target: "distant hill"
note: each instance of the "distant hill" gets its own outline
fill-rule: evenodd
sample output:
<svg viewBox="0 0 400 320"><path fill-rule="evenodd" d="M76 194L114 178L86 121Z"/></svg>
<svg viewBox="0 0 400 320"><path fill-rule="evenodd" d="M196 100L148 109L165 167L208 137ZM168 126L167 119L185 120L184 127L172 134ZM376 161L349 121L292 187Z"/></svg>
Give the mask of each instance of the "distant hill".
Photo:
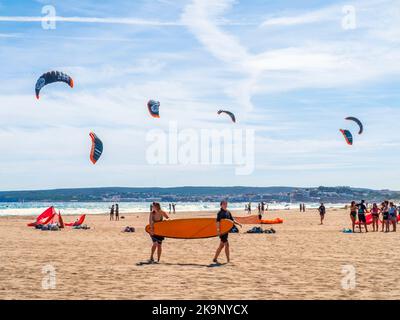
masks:
<svg viewBox="0 0 400 320"><path fill-rule="evenodd" d="M16 191L6 191L0 192L0 202L12 202L33 201L42 202L46 201L50 202L55 201L84 201L88 202L97 201L168 201L172 202L185 201L219 201L225 198L235 202L250 201L268 201L297 202L301 201L308 202L316 202L320 201L329 202L343 202L351 200L359 200L363 198L369 201L381 201L385 199L389 199L393 200L400 199L400 192L387 190L373 190L361 188L339 187L299 188L283 186L259 187L233 186L235 187L202 187L184 186L182 187L160 188L153 188L149 187L143 188L113 187L42 190Z"/></svg>

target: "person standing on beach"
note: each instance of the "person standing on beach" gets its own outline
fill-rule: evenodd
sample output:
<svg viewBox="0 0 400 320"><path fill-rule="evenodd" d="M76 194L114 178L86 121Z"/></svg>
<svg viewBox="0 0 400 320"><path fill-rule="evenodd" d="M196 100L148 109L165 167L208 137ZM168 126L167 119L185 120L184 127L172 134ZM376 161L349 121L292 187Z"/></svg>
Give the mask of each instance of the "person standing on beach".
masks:
<svg viewBox="0 0 400 320"><path fill-rule="evenodd" d="M176 211L175 208L176 204L174 203L172 203L173 214L174 213L175 215Z"/></svg>
<svg viewBox="0 0 400 320"><path fill-rule="evenodd" d="M390 202L389 214L389 218L391 223L393 227L393 232L396 232L397 222L397 209L393 202Z"/></svg>
<svg viewBox="0 0 400 320"><path fill-rule="evenodd" d="M385 232L389 232L389 203L388 201L384 201L382 205L382 210L381 208L382 214L382 229L381 231L383 232L385 228Z"/></svg>
<svg viewBox="0 0 400 320"><path fill-rule="evenodd" d="M301 202L299 205L300 209L299 210L301 213L303 210Z"/></svg>
<svg viewBox="0 0 400 320"><path fill-rule="evenodd" d="M355 201L352 201L350 205L350 216L352 224L352 228L353 234L355 231L355 227L357 216L357 207Z"/></svg>
<svg viewBox="0 0 400 320"><path fill-rule="evenodd" d="M326 213L326 209L323 203L321 203L320 207L318 209L320 216L320 225L323 225L323 221Z"/></svg>
<svg viewBox="0 0 400 320"><path fill-rule="evenodd" d="M302 206L303 206L303 212L307 211L306 210L306 207L304 202Z"/></svg>
<svg viewBox="0 0 400 320"><path fill-rule="evenodd" d="M229 233L224 234L220 235L220 221L223 219L228 219L232 221L235 225L239 225L241 227L243 226L235 220L234 219L231 213L227 210L228 204L227 200L223 200L220 204L220 211L218 212L216 222L217 220L217 232L219 236L220 240L220 244L216 251L213 261L214 263L219 264L218 260L217 260L222 250L225 248L225 252L228 264L230 261L230 255L228 237Z"/></svg>
<svg viewBox="0 0 400 320"><path fill-rule="evenodd" d="M366 220L366 216L365 215L367 211L367 208L365 204L365 200L361 200L361 203L360 203L356 205L358 209L358 217L360 232L362 232L361 224L363 224L365 228L365 231L368 232Z"/></svg>
<svg viewBox="0 0 400 320"><path fill-rule="evenodd" d="M378 232L379 230L379 220L380 210L376 203L374 203L372 208L371 211L372 216L373 232Z"/></svg>
<svg viewBox="0 0 400 320"><path fill-rule="evenodd" d="M115 206L115 217L116 221L119 221L119 206L117 203Z"/></svg>
<svg viewBox="0 0 400 320"><path fill-rule="evenodd" d="M172 205L173 204L169 203L169 214L171 214Z"/></svg>
<svg viewBox="0 0 400 320"><path fill-rule="evenodd" d="M111 207L110 212L110 221L114 220L114 203Z"/></svg>
<svg viewBox="0 0 400 320"><path fill-rule="evenodd" d="M156 202L153 202L152 211L151 211L149 216L150 234L152 242L151 255L149 261L150 263L154 263L154 254L157 249L157 262L159 262L161 257L162 249L162 242L164 239L164 237L155 235L154 232L154 224L155 222L159 222L163 220L163 218L169 219L169 217L161 208L160 204Z"/></svg>

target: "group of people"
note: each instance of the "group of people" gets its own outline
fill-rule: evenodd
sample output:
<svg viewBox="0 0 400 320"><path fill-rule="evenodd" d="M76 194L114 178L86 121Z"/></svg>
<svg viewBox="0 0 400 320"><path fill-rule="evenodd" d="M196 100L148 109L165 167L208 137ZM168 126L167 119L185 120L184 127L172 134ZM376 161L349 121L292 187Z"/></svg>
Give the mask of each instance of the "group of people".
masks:
<svg viewBox="0 0 400 320"><path fill-rule="evenodd" d="M268 210L268 204L266 204L266 203L262 201L263 202L258 203L258 211L259 215L263 213Z"/></svg>
<svg viewBox="0 0 400 320"><path fill-rule="evenodd" d="M117 204L112 204L111 208L110 209L110 221L114 221L113 220L119 221L119 205Z"/></svg>
<svg viewBox="0 0 400 320"><path fill-rule="evenodd" d="M366 215L370 213L372 218L371 225L372 223L372 232L379 232L379 224L381 224L381 232L389 232L391 226L393 232L396 232L397 228L399 209L394 203L387 200L384 201L380 204L374 203L369 207L365 200L361 200L360 204L352 201L349 208L350 210L350 217L352 225L352 232L355 232L356 226L357 224L359 227L359 232L362 232L362 227L364 227L366 233L368 230L367 226L369 222ZM320 223L322 226L326 213L326 208L322 202L318 209L320 216Z"/></svg>
<svg viewBox="0 0 400 320"><path fill-rule="evenodd" d="M170 215L172 213L176 213L176 204L174 203L169 203L169 211Z"/></svg>
<svg viewBox="0 0 400 320"><path fill-rule="evenodd" d="M392 225L392 231L396 232L397 228L398 218L398 208L394 203L387 200L383 201L380 205L374 202L370 210L363 199L358 205L355 201L351 201L350 210L350 216L352 223L352 229L354 233L357 219L358 217L359 225L359 231L362 232L362 225L365 227L365 231L368 232L366 216L367 213L371 213L372 217L372 222L373 232L379 231L379 223L382 223L381 232L389 232ZM382 216L382 219L379 218Z"/></svg>
<svg viewBox="0 0 400 320"><path fill-rule="evenodd" d="M165 237L159 236L154 234L154 223L162 221L165 219L170 219L167 213L161 209L161 205L157 202L153 202L151 206L151 211L149 217L150 232L150 236L152 241L151 253L149 263L155 263L154 255L157 251L157 262L159 262L161 257L162 249L162 243ZM241 224L236 221L233 217L231 213L228 209L228 202L224 199L220 204L220 209L218 213L216 218L217 226L217 232L220 239L220 243L218 247L214 256L213 261L215 264L219 264L218 258L223 249L225 250L225 254L228 262L230 262L230 254L228 238L229 233L220 234L220 221L223 219L227 219L232 220L235 225L239 225L241 228Z"/></svg>

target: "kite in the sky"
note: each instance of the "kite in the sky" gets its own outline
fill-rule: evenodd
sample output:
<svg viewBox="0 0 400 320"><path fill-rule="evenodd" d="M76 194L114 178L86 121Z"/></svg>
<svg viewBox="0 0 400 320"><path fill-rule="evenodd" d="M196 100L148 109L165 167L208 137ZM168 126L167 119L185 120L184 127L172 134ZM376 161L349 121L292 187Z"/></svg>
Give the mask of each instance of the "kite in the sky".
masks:
<svg viewBox="0 0 400 320"><path fill-rule="evenodd" d="M101 157L103 150L103 144L101 140L97 137L95 133L91 132L90 131L90 136L92 141L92 145L90 155L90 159L93 164L97 164L96 163L99 159Z"/></svg>
<svg viewBox="0 0 400 320"><path fill-rule="evenodd" d="M219 114L224 113L230 116L230 117L233 123L234 122L235 124L236 120L235 116L232 112L224 110L219 110L217 113Z"/></svg>
<svg viewBox="0 0 400 320"><path fill-rule="evenodd" d="M160 118L159 111L160 103L159 101L151 100L149 101L148 101L147 105L150 115L155 118Z"/></svg>
<svg viewBox="0 0 400 320"><path fill-rule="evenodd" d="M72 89L74 85L73 79L65 73L57 71L49 71L51 72L44 73L37 81L35 87L36 98L39 99L39 94L41 89L45 86L51 83L58 82L62 82L67 83Z"/></svg>
<svg viewBox="0 0 400 320"><path fill-rule="evenodd" d="M348 117L344 119L347 120L353 121L357 123L359 127L359 131L358 134L362 134L363 132L363 126L362 122L358 119L354 117Z"/></svg>
<svg viewBox="0 0 400 320"><path fill-rule="evenodd" d="M348 130L340 129L340 131L343 135L348 145L352 145L353 143L353 137L350 131Z"/></svg>

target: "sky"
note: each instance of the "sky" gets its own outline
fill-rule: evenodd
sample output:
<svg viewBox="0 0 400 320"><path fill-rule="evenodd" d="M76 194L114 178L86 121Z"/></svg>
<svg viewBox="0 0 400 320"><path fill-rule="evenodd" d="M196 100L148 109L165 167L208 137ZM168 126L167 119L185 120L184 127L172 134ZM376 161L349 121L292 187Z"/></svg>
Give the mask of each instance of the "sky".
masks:
<svg viewBox="0 0 400 320"><path fill-rule="evenodd" d="M400 190L400 133L398 123L400 115L400 0L324 1L199 0L85 1L0 1L0 59L1 63L0 114L0 190L9 190L117 186L300 186L347 186ZM237 174L238 163L199 164L194 161L168 161L162 164L153 161L151 135L164 133L171 137L170 127L193 137L177 145L188 153L205 154L211 145L197 146L196 138L203 131L254 132L254 142L249 141L248 157L253 158L254 166L248 174ZM35 99L34 90L35 82L42 73L59 69L74 78L74 89L62 84L51 84L42 89L40 101ZM94 166L89 160L90 131L94 131L104 142L104 154ZM150 117L146 104L151 98L161 102L159 119ZM354 146L347 145L338 129L349 129L354 135ZM364 123L364 134L357 135L358 125L343 118L354 115ZM235 113L237 123L232 123L227 115L216 115L219 108ZM50 14L48 5L56 14L42 24L42 18ZM232 148L239 148L233 141Z"/></svg>

